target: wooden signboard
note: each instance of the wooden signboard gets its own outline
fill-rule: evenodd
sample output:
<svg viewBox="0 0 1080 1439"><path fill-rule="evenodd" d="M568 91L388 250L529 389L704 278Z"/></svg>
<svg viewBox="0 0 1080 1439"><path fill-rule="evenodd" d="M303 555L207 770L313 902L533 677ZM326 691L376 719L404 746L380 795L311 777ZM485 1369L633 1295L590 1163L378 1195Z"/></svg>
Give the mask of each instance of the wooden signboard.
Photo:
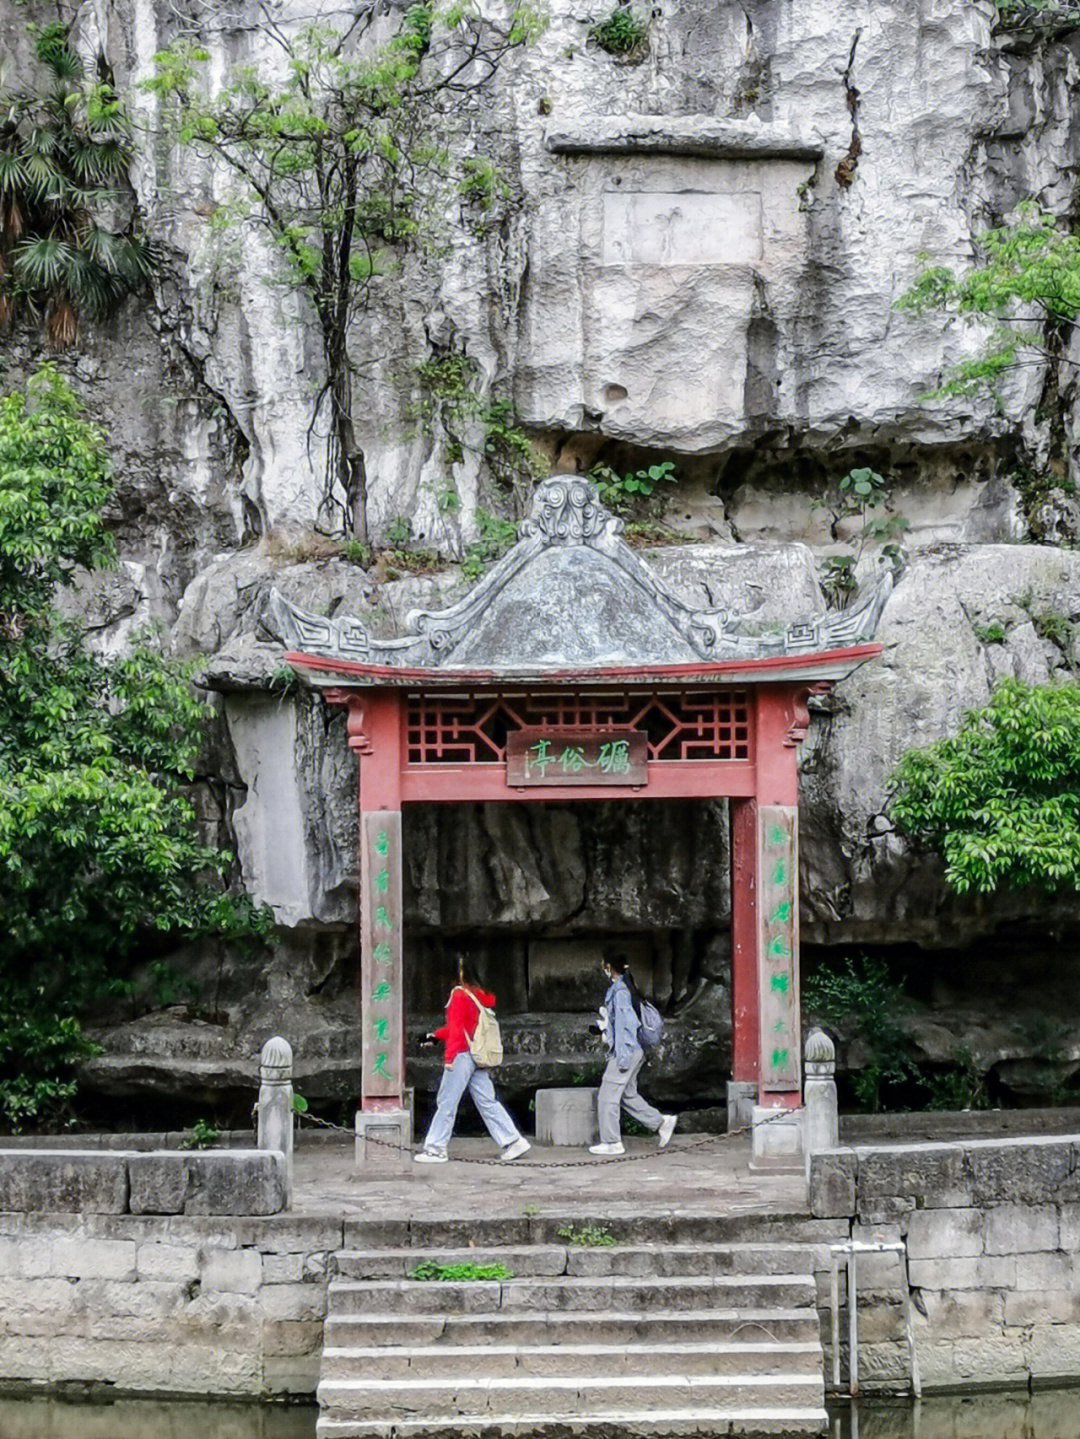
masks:
<svg viewBox="0 0 1080 1439"><path fill-rule="evenodd" d="M568 786L579 785L644 786L647 782L647 739L644 732L635 730L589 731L535 727L511 732L507 738L507 783L511 786Z"/></svg>

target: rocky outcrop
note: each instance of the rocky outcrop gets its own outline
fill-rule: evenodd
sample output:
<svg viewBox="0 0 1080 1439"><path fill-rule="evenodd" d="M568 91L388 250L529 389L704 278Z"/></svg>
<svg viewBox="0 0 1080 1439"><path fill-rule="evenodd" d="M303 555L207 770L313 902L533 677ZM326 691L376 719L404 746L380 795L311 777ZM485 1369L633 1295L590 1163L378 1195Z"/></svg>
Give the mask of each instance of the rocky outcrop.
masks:
<svg viewBox="0 0 1080 1439"><path fill-rule="evenodd" d="M1007 1040L999 997L1034 1015L1048 990L1034 955L1052 952L1054 973L1070 975L1078 903L1024 894L958 901L944 890L938 865L898 839L882 815L887 775L903 749L949 731L1003 673L1038 680L1071 671L1080 561L1072 550L1022 539L1076 542L1073 391L1031 364L990 397L923 400L950 366L980 346L979 327L918 319L893 307L923 261L965 265L976 233L1029 194L1063 215L1070 212L1080 139L1071 101L1080 40L994 33L995 8L954 0L885 0L862 15L839 3L688 0L653 15L641 63L620 63L588 39L598 14L575 0L552 0L548 32L504 72L463 140L500 161L507 188L483 226L447 214L448 242L382 283L351 337L375 531L406 517L420 542L454 556L476 534L478 506L514 508L487 468L482 425L451 464L435 427L419 422L416 362L435 355L467 355L483 395L505 397L560 470L673 459L680 469L666 517L694 543L658 554L657 571L691 606L757 613L764 630L824 609L816 561L834 543L814 502L826 480L862 463L882 470L910 527L910 566L881 617L886 651L816 710L803 754L803 935L811 951L859 947L960 956L1013 945L1032 982L1011 991L1003 958L989 1000L963 958L932 1004L950 1009L946 1035L920 1039L929 1060L988 1025L994 1066L1070 1052L1071 1038ZM347 1096L354 1057L355 778L340 719L291 688L263 619L271 587L313 614L363 614L372 636L399 634L409 608L444 608L464 592L458 571L395 579L384 561L366 570L315 528L324 482L322 445L308 432L322 364L312 319L294 292L266 281L276 261L254 229L212 234L205 219L232 191L228 177L165 144L143 143L131 181L141 213L165 260L156 288L63 361L108 435L116 466L120 570L74 597L100 647L114 650L152 619L170 625L176 652L201 659L218 708L202 809L238 853L246 886L275 911L281 942L265 956L177 955L200 992L190 1012L106 1027L94 1083L166 1092L178 1086L176 1054L192 1053L187 1094L236 1093L268 1030L288 1026L312 1094ZM513 1008L593 1003L584 979L604 933L622 933L661 995L720 1037L670 1069L672 1095L718 1094L724 1070L727 868L724 812L706 804L616 814L597 808L419 810L408 819L408 905L415 1016L436 1008L448 948L466 944L498 964ZM84 52L103 51L122 85L149 73L154 52L187 25L207 44L213 75L275 54L256 0L183 12L162 0L84 0L74 30ZM17 74L27 63L24 5L0 0L0 48ZM29 331L9 344L8 374L29 369L37 352ZM558 1020L558 1066L582 1066L579 1039ZM286 28L311 18L308 0L284 0L274 15ZM139 93L140 124L154 125L154 101ZM452 484L460 507L438 504Z"/></svg>

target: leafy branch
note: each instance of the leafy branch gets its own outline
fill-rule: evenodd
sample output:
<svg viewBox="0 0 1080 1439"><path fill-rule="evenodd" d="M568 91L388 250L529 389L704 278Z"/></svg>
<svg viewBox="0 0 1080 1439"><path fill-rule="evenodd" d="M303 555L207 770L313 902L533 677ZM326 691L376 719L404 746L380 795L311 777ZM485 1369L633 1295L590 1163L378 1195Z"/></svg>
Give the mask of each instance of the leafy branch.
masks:
<svg viewBox="0 0 1080 1439"><path fill-rule="evenodd" d="M900 827L944 857L946 882L958 893L991 893L1001 887L1019 888L1034 884L1046 890L1080 889L1080 687L1074 684L1043 686L1002 679L985 707L967 712L958 733L904 754L890 781L889 812Z"/></svg>
<svg viewBox="0 0 1080 1439"><path fill-rule="evenodd" d="M185 39L156 56L156 74L145 85L166 102L178 140L232 171L247 205L242 219L262 227L282 256L284 279L307 297L317 317L325 372L313 408L310 436L327 406L326 469L319 519L323 527L368 542L368 475L354 420L353 367L348 351L349 327L370 302L373 286L411 250L431 248L438 233L441 200L452 191L484 210L497 194L497 182L484 157L465 156L455 171L450 144L467 101L486 88L510 52L530 42L543 26L525 0L500 25L469 6L414 4L403 13L392 39L380 45L369 41L376 8L366 5L345 28L314 24L293 35L268 19L269 32L285 56L285 76L241 66L220 89L203 83L208 51Z"/></svg>
<svg viewBox="0 0 1080 1439"><path fill-rule="evenodd" d="M1018 205L1006 224L976 236L978 262L959 276L946 266L926 267L895 306L919 315L937 312L994 323L981 355L957 364L948 380L926 398L968 395L995 384L1026 358L1076 366L1065 352L1080 306L1080 239L1031 200Z"/></svg>

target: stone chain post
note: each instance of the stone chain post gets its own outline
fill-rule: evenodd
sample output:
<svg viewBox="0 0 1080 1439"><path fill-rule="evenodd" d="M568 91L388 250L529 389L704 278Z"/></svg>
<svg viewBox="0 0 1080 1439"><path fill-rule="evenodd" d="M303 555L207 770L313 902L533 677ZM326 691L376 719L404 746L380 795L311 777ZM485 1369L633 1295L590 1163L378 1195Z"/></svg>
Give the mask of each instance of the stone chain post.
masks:
<svg viewBox="0 0 1080 1439"><path fill-rule="evenodd" d="M835 1080L836 1054L834 1043L824 1031L816 1027L807 1035L804 1052L804 1156L807 1181L809 1177L811 1156L815 1153L837 1148L839 1143L838 1104Z"/></svg>
<svg viewBox="0 0 1080 1439"><path fill-rule="evenodd" d="M284 1157L282 1166L286 1192L286 1207L291 1207L293 1188L294 1119L292 1074L293 1070L293 1054L290 1044L282 1037L273 1037L264 1044L260 1059L260 1085L258 1101L258 1149L279 1152Z"/></svg>

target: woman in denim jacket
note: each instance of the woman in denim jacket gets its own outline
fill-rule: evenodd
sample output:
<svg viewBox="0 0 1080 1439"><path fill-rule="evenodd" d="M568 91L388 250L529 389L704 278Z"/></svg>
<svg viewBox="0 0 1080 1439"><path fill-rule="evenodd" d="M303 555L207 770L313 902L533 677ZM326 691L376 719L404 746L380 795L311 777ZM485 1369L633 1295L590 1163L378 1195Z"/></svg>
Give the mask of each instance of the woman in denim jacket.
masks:
<svg viewBox="0 0 1080 1439"><path fill-rule="evenodd" d="M605 1024L601 1026L610 1054L598 1094L599 1143L590 1147L590 1153L601 1155L622 1155L625 1151L621 1140L620 1107L658 1136L660 1149L667 1146L677 1125L677 1115L663 1115L639 1095L636 1080L645 1056L640 1039L640 1002L626 956L620 953L604 957L602 968L610 984L604 1000Z"/></svg>

